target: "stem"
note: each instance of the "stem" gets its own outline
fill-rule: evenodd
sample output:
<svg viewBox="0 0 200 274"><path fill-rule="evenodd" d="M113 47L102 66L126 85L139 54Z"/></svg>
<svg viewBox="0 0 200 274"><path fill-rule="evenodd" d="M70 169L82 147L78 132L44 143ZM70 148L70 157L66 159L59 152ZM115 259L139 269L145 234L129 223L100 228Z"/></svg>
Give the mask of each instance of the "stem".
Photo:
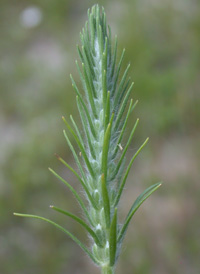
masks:
<svg viewBox="0 0 200 274"><path fill-rule="evenodd" d="M115 270L114 272L114 267L112 267L108 265L104 266L103 266L101 270L101 274L114 274Z"/></svg>

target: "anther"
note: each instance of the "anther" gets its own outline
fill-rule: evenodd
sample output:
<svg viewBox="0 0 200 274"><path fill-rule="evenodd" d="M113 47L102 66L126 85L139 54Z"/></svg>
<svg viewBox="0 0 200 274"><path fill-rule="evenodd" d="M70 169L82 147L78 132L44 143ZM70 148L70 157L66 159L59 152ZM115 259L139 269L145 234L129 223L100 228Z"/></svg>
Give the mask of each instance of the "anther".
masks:
<svg viewBox="0 0 200 274"><path fill-rule="evenodd" d="M96 230L101 230L101 228L102 228L100 224L99 223L96 227Z"/></svg>
<svg viewBox="0 0 200 274"><path fill-rule="evenodd" d="M119 143L118 145L121 151L123 150L123 148L121 144Z"/></svg>

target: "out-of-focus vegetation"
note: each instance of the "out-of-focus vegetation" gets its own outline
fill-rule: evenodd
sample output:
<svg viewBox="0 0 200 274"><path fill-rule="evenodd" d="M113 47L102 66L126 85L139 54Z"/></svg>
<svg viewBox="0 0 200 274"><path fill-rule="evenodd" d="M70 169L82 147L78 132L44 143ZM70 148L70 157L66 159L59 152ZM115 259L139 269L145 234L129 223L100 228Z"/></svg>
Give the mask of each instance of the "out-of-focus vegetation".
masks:
<svg viewBox="0 0 200 274"><path fill-rule="evenodd" d="M68 190L48 173L47 167L52 166L77 188L81 189L76 180L69 171L63 168L54 157L54 152L60 154L69 162L74 165L71 155L62 135L61 115L77 114L74 95L69 78L70 71L76 76L74 61L77 57L75 46L79 39L79 33L86 19L87 9L97 1L65 0L57 0L14 1L0 0L0 54L1 58L0 67L0 193L0 274L32 274L97 273L96 269L91 265L81 250L64 235L47 224L40 221L17 218L12 215L13 211L46 216L60 223L84 240L85 235L79 227L70 220L51 211L48 207L51 203L74 212L80 212ZM121 214L123 218L136 196L149 185L160 180L164 181L162 188L148 200L136 215L129 231L129 239L124 246L125 251L119 261L117 273L158 274L180 273L185 274L199 273L200 265L200 220L199 216L200 204L200 141L200 90L200 1L173 0L131 0L111 1L99 1L99 5L104 5L113 33L118 35L120 48L126 47L126 62L131 61L132 69L131 76L135 82L133 98L139 99L139 103L130 123L130 128L136 118L140 116L140 126L132 146L133 152L146 136L150 136L150 144L137 160L130 175L122 204Z"/></svg>

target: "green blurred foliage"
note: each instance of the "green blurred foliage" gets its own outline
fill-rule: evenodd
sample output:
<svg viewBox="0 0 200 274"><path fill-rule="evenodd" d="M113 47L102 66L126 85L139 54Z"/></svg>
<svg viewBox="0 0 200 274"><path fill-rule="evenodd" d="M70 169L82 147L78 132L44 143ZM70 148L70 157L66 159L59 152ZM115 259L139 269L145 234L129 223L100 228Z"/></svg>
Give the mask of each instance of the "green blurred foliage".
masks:
<svg viewBox="0 0 200 274"><path fill-rule="evenodd" d="M69 78L71 71L78 80L74 61L77 57L75 46L79 39L79 33L86 19L87 9L97 1L61 0L9 1L1 0L0 7L0 58L0 84L1 88L0 113L0 135L1 139L0 170L0 273L6 274L29 273L47 274L78 273L97 273L96 269L92 266L79 248L61 233L48 225L36 220L26 220L12 216L13 211L37 214L56 220L84 240L85 235L76 224L51 211L48 206L53 204L73 212L81 213L68 190L48 173L47 166L53 167L78 189L80 187L74 177L54 157L55 151L74 165L71 155L62 135L63 125L60 118L64 114L67 118L71 113L79 120L75 104L75 97ZM157 273L161 274L176 273L198 273L200 268L199 258L200 254L199 227L200 192L199 188L200 150L199 142L200 98L199 86L200 82L200 5L198 1L173 0L131 0L117 1L98 1L104 6L114 35L118 34L119 51L126 47L126 62L131 62L132 67L131 76L135 83L133 98L139 99L139 103L130 123L130 129L138 115L141 121L132 150L135 150L146 136L150 134L151 140L148 148L137 161L130 177L121 210L122 220L136 195L151 183L162 180L166 183L143 207L135 217L135 222L130 230L118 268L117 273ZM41 18L35 26L28 27L22 18L25 10L33 6L39 10Z"/></svg>

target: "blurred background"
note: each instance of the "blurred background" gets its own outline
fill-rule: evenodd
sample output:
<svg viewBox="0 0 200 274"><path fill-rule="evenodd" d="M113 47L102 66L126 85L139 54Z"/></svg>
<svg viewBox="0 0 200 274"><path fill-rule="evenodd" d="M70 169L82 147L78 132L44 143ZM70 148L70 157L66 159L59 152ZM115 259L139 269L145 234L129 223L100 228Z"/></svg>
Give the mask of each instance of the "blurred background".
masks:
<svg viewBox="0 0 200 274"><path fill-rule="evenodd" d="M13 216L13 211L40 215L51 219L66 227L84 241L86 235L75 222L51 211L48 206L52 204L81 215L80 209L69 191L51 175L47 168L51 167L61 174L80 191L80 186L72 173L64 168L54 156L55 151L75 168L73 159L62 133L64 126L61 120L62 115L68 118L70 113L79 121L75 103L75 94L72 89L69 76L71 72L78 81L74 60L78 57L76 46L79 41L79 34L87 18L87 11L96 1L88 0L19 0L0 0L0 57L0 203L0 274L32 274L99 273L82 251L64 234L48 224L38 220L26 219ZM163 186L147 200L134 217L127 234L117 269L117 274L167 274L171 273L196 274L200 271L200 151L200 91L200 4L198 0L129 0L117 1L98 1L98 3L104 6L113 35L118 34L119 54L125 46L126 50L124 66L131 61L131 76L135 83L132 97L140 101L129 122L129 131L138 116L140 121L128 158L133 154L146 137L150 136L150 142L135 162L128 179L121 204L121 222L138 194L153 183L164 181Z"/></svg>

